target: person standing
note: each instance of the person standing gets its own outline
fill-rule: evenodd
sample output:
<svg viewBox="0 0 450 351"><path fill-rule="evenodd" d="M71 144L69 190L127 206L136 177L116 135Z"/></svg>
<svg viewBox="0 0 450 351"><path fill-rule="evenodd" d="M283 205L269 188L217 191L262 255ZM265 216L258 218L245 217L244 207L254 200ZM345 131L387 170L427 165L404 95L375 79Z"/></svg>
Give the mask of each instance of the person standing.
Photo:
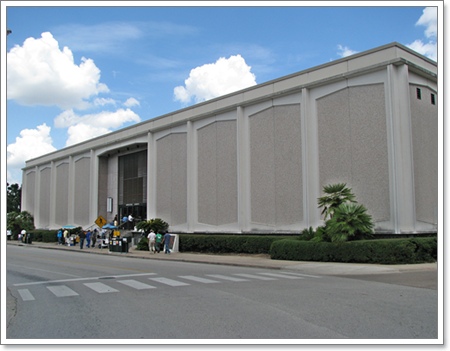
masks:
<svg viewBox="0 0 450 351"><path fill-rule="evenodd" d="M118 225L118 215L116 214L113 221L113 225L117 227Z"/></svg>
<svg viewBox="0 0 450 351"><path fill-rule="evenodd" d="M85 231L81 231L79 234L79 237L80 249L83 249L84 239L85 241L86 235Z"/></svg>
<svg viewBox="0 0 450 351"><path fill-rule="evenodd" d="M155 248L158 253L160 253L161 249L161 245L163 238L162 234L158 232L156 235L155 242Z"/></svg>
<svg viewBox="0 0 450 351"><path fill-rule="evenodd" d="M147 237L149 241L149 251L155 253L156 253L155 247L156 235L153 230L151 230Z"/></svg>
<svg viewBox="0 0 450 351"><path fill-rule="evenodd" d="M134 219L131 213L130 213L128 217L128 229L133 229L133 221Z"/></svg>
<svg viewBox="0 0 450 351"><path fill-rule="evenodd" d="M164 253L166 254L170 254L170 242L171 236L166 230L163 241L164 245Z"/></svg>
<svg viewBox="0 0 450 351"><path fill-rule="evenodd" d="M63 231L65 232L63 234L64 238L64 242L65 244L69 244L68 239L69 234L67 229Z"/></svg>
<svg viewBox="0 0 450 351"><path fill-rule="evenodd" d="M23 229L20 234L22 234L18 237L20 238L19 240L19 242L21 238L22 242L26 242L26 231L27 230Z"/></svg>
<svg viewBox="0 0 450 351"><path fill-rule="evenodd" d="M11 240L12 234L11 230L7 230L7 240Z"/></svg>
<svg viewBox="0 0 450 351"><path fill-rule="evenodd" d="M95 230L93 231L91 241L92 239L92 247L95 248L96 241L98 233L97 229L93 229Z"/></svg>
<svg viewBox="0 0 450 351"><path fill-rule="evenodd" d="M62 245L63 235L62 229L60 229L57 234L58 241L58 245Z"/></svg>
<svg viewBox="0 0 450 351"><path fill-rule="evenodd" d="M89 248L90 248L91 238L92 234L89 228L86 233L86 247Z"/></svg>

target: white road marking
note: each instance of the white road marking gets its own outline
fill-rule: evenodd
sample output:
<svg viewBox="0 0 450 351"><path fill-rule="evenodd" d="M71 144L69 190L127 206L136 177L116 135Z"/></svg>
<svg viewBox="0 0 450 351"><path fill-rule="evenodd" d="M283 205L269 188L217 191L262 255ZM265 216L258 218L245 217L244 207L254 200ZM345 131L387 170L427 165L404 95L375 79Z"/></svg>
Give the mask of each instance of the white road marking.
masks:
<svg viewBox="0 0 450 351"><path fill-rule="evenodd" d="M79 294L74 291L66 286L62 285L58 285L60 286L47 286L47 290L48 288L55 296L59 297L78 296Z"/></svg>
<svg viewBox="0 0 450 351"><path fill-rule="evenodd" d="M215 278L226 280L237 282L248 281L247 279L237 278L223 275L215 274L208 274L208 276Z"/></svg>
<svg viewBox="0 0 450 351"><path fill-rule="evenodd" d="M302 277L289 275L277 273L259 273L261 274L276 277L280 278L293 279L305 279Z"/></svg>
<svg viewBox="0 0 450 351"><path fill-rule="evenodd" d="M175 287L176 286L184 286L191 285L186 283L170 279L161 277L157 277L155 278L148 278L148 279L164 284Z"/></svg>
<svg viewBox="0 0 450 351"><path fill-rule="evenodd" d="M28 289L19 289L18 292L20 295L23 301L30 301L35 300L35 299Z"/></svg>
<svg viewBox="0 0 450 351"><path fill-rule="evenodd" d="M104 293L117 292L119 291L105 284L97 282L98 283L82 283L86 286L99 293Z"/></svg>
<svg viewBox="0 0 450 351"><path fill-rule="evenodd" d="M217 281L213 280L199 277L193 276L179 276L179 278L187 279L190 280L202 283L207 283L205 284L214 283L220 283Z"/></svg>
<svg viewBox="0 0 450 351"><path fill-rule="evenodd" d="M267 280L276 280L276 278L272 278L268 277L260 276L252 274L248 274L242 273L240 274L233 274L235 275L247 278L263 280L269 281Z"/></svg>
<svg viewBox="0 0 450 351"><path fill-rule="evenodd" d="M139 281L133 280L118 280L117 282L121 283L128 286L138 290L148 289L157 288L148 284L143 283Z"/></svg>
<svg viewBox="0 0 450 351"><path fill-rule="evenodd" d="M299 273L293 272L283 272L283 274L286 274L299 276L303 277L318 278L323 278L320 276L312 275Z"/></svg>

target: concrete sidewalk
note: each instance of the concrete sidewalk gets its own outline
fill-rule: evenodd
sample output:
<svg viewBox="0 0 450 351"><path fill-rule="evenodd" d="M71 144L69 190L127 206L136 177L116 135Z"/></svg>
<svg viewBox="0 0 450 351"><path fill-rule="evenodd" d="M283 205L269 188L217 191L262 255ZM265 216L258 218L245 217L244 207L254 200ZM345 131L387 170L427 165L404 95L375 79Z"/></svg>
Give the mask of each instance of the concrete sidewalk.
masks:
<svg viewBox="0 0 450 351"><path fill-rule="evenodd" d="M432 271L437 272L438 264L434 263L391 265L347 263L315 262L278 260L272 260L269 255L233 254L209 254L176 252L169 254L165 254L162 252L154 254L148 251L137 250L136 247L131 247L128 253L109 252L108 248L103 249L95 248L86 248L80 249L79 246L67 246L56 243L33 242L32 244L25 244L21 242L11 240L6 242L10 245L48 249L64 250L70 252L80 252L88 254L95 254L155 260L165 260L185 262L200 263L266 268L273 269L293 270L307 274L334 275L355 275L396 273L409 272Z"/></svg>

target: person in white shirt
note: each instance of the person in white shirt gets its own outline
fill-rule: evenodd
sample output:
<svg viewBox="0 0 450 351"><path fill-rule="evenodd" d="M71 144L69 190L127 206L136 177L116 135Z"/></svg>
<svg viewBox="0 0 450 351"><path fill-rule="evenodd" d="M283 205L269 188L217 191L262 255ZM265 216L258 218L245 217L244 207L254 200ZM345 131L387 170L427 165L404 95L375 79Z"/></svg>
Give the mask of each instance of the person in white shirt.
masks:
<svg viewBox="0 0 450 351"><path fill-rule="evenodd" d="M133 214L129 214L128 219L128 229L132 229L133 227L133 221L134 219L132 215Z"/></svg>
<svg viewBox="0 0 450 351"><path fill-rule="evenodd" d="M155 244L156 239L156 235L153 230L151 230L147 237L149 241L149 251L155 253L156 253Z"/></svg>

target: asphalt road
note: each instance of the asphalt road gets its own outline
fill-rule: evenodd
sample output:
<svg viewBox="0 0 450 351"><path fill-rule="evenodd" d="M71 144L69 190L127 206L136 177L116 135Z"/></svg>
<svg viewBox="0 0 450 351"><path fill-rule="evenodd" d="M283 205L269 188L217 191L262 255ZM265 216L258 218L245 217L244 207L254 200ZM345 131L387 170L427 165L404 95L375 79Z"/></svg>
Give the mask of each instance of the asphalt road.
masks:
<svg viewBox="0 0 450 351"><path fill-rule="evenodd" d="M174 340L242 340L289 340L294 343L301 343L307 340L342 340L353 339L402 340L427 339L431 342L438 338L438 292L431 282L423 282L424 286L404 283L417 280L419 272L405 273L410 277L399 283L398 274L335 276L306 274L293 270L245 267L170 261L145 260L119 256L97 255L8 245L6 262L8 319L6 343L19 343L24 339L36 339L37 343L58 340L62 343L89 343L101 341L105 343L118 343L133 340L144 343L169 343Z"/></svg>

